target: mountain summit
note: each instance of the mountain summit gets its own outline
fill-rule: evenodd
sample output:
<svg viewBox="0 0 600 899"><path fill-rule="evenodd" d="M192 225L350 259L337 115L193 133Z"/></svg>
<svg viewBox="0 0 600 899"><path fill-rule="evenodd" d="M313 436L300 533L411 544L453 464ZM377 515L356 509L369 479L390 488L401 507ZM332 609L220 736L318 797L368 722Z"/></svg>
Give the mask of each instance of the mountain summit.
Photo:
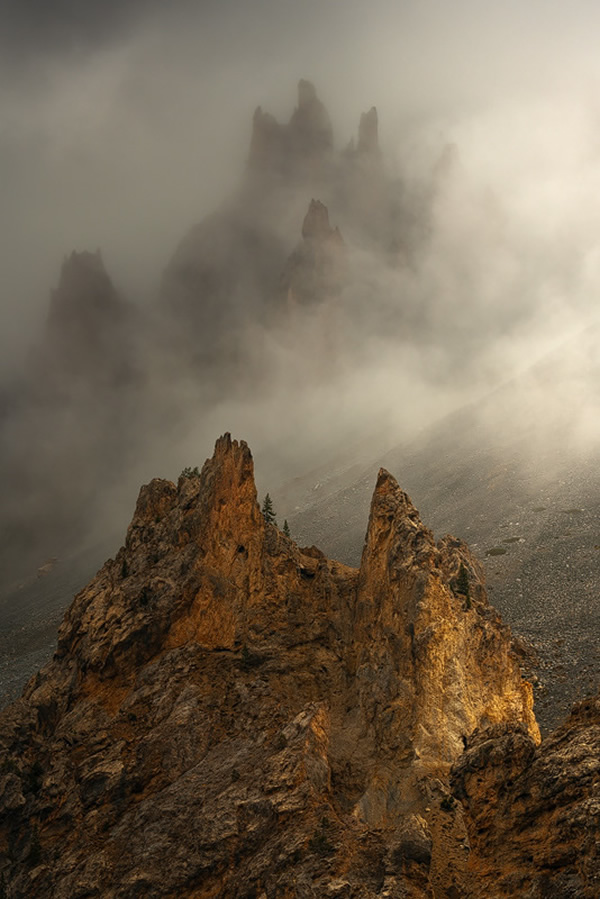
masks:
<svg viewBox="0 0 600 899"><path fill-rule="evenodd" d="M311 82L301 79L298 85L298 102L288 125L280 125L272 115L263 112L260 106L255 110L248 165L249 169L255 172L266 172L296 179L303 179L310 175L323 174L321 170L328 160L333 149L333 132L330 117Z"/></svg>

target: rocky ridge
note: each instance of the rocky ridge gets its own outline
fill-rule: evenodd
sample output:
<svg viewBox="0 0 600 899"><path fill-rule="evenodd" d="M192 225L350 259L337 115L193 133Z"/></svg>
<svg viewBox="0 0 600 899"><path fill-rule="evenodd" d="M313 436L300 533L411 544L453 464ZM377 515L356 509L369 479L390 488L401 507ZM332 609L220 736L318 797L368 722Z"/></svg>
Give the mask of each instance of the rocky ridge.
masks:
<svg viewBox="0 0 600 899"><path fill-rule="evenodd" d="M4 711L1 722L0 845L8 897L251 896L443 896L462 882L468 841L464 818L450 812L449 771L473 732L489 725L518 727L534 746L539 738L529 685L522 680L509 633L487 601L479 567L464 544L451 537L437 543L389 472L379 471L360 570L328 560L316 547L301 549L263 519L257 502L250 451L225 435L199 474L180 478L178 484L157 480L142 488L124 546L75 599L61 625L55 659L30 681L21 700Z"/></svg>

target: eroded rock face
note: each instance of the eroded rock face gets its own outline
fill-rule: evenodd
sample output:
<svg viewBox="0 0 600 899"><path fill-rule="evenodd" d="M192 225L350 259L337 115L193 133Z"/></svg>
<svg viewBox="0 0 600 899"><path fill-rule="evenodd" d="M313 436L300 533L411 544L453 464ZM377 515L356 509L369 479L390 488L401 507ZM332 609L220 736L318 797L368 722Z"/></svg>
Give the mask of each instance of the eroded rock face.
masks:
<svg viewBox="0 0 600 899"><path fill-rule="evenodd" d="M452 770L454 793L463 805L472 849L466 880L465 897L484 895L498 899L516 896L539 898L596 897L600 891L600 696L577 703L568 720L537 749L524 727L501 724L472 735L467 748Z"/></svg>
<svg viewBox="0 0 600 899"><path fill-rule="evenodd" d="M431 897L461 882L467 837L461 822L447 823L448 770L463 748L462 737L492 720L521 728L525 739L538 739L529 695L510 652L510 637L487 603L479 571L465 546L449 538L437 545L390 474L379 472L360 572L327 559L316 547L301 549L262 518L257 502L250 451L225 435L198 476L181 477L177 485L156 479L142 489L124 546L75 599L62 624L55 659L30 682L21 700L2 713L0 737L4 761L0 783L0 861L10 897L279 896Z"/></svg>

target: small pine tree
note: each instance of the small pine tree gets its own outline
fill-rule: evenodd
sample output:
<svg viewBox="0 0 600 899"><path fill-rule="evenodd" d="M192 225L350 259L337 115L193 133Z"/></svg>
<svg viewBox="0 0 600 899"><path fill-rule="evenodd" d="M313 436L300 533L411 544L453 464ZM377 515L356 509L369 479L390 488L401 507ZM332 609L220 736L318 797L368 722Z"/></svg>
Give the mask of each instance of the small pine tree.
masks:
<svg viewBox="0 0 600 899"><path fill-rule="evenodd" d="M288 538L292 537L291 536L290 529L287 520L288 519L284 520L283 529L283 534Z"/></svg>
<svg viewBox="0 0 600 899"><path fill-rule="evenodd" d="M270 524L277 524L276 518L276 514L269 493L267 493L264 499L262 509L262 513L266 522Z"/></svg>

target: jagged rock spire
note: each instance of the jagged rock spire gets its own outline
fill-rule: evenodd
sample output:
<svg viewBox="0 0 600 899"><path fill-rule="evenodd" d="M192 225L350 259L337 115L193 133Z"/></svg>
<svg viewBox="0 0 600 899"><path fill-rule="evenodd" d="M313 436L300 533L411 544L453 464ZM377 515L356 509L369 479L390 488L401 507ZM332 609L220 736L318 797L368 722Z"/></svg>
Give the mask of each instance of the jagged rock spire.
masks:
<svg viewBox="0 0 600 899"><path fill-rule="evenodd" d="M100 249L95 252L85 251L80 252L74 251L63 260L58 287L53 291L49 316L49 326L61 327L68 323L67 318L81 321L92 316L112 315L121 305L118 295L106 270Z"/></svg>
<svg viewBox="0 0 600 899"><path fill-rule="evenodd" d="M378 116L376 108L374 106L367 112L362 114L360 119L358 137L358 141L356 149L357 153L363 155L377 155L380 153L378 133Z"/></svg>
<svg viewBox="0 0 600 899"><path fill-rule="evenodd" d="M321 201L312 199L302 225L302 238L309 240L320 240L327 239L337 234L341 237L339 229L330 227L328 208Z"/></svg>
<svg viewBox="0 0 600 899"><path fill-rule="evenodd" d="M248 166L251 172L266 173L300 179L315 174L326 161L333 147L333 135L330 117L311 82L301 79L298 85L298 102L288 125L279 124L275 118L258 107L254 114Z"/></svg>
<svg viewBox="0 0 600 899"><path fill-rule="evenodd" d="M302 241L296 248L289 258L282 276L282 290L295 304L306 305L322 304L339 296L345 282L346 262L346 248L339 229L330 227L328 208L318 200L312 199L302 225Z"/></svg>
<svg viewBox="0 0 600 899"><path fill-rule="evenodd" d="M290 149L300 156L309 158L317 157L331 150L333 145L333 134L330 117L325 107L318 97L314 85L306 80L300 80L298 87L298 104L289 123L289 131Z"/></svg>
<svg viewBox="0 0 600 899"><path fill-rule="evenodd" d="M497 655L502 674L498 683L488 682L479 676L482 647L480 629L482 609L488 609L481 571L463 543L447 539L436 545L432 532L424 526L411 500L388 471L380 469L373 497L360 570L356 616L360 632L371 635L372 640L356 640L363 647L360 663L373 672L394 664L399 679L391 685L388 699L390 714L385 732L378 733L378 739L406 741L422 759L436 757L450 762L461 750L463 736L471 732L482 719L489 723L502 720L524 721L531 734L539 740L530 686L521 683L518 664L510 652L510 643L502 633L499 618L486 636ZM479 601L469 608L455 589L455 576L465 559L474 577L473 592ZM365 693L371 697L372 683L366 676Z"/></svg>
<svg viewBox="0 0 600 899"><path fill-rule="evenodd" d="M74 251L64 259L57 288L52 291L45 332L38 356L39 380L49 389L62 381L66 388L79 377L89 383L111 385L128 382L135 366L132 349L134 318L133 308L119 295L106 269L101 252Z"/></svg>

